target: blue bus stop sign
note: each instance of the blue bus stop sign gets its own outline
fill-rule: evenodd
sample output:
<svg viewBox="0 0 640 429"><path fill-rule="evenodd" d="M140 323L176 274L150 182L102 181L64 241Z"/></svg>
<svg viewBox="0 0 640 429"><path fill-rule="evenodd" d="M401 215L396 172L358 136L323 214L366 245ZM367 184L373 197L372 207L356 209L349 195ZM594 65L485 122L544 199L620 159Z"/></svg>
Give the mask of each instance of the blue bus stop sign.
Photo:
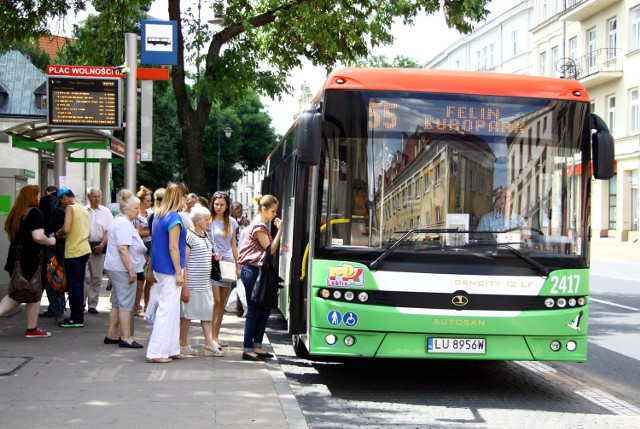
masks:
<svg viewBox="0 0 640 429"><path fill-rule="evenodd" d="M168 65L177 65L177 21L141 21L141 49L140 54L141 64Z"/></svg>

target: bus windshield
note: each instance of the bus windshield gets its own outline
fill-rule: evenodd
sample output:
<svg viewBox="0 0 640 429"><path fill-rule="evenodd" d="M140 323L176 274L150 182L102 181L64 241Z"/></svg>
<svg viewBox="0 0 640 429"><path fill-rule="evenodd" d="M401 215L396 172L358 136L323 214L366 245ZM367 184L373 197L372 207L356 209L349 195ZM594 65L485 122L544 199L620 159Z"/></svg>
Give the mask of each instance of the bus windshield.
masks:
<svg viewBox="0 0 640 429"><path fill-rule="evenodd" d="M531 257L584 258L582 241L586 232L588 203L583 196L583 166L589 166L589 128L587 103L559 100L479 95L384 91L327 90L322 98L326 144L323 151L320 243L323 248L388 248L402 238L401 248L420 248L455 249L476 247L493 251L508 248Z"/></svg>

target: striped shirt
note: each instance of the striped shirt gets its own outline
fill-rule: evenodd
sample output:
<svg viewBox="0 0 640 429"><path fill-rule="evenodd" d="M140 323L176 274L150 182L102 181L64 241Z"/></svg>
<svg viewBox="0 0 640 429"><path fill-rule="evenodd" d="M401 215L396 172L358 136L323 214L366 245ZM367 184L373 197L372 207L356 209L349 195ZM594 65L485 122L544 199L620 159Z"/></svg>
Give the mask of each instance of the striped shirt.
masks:
<svg viewBox="0 0 640 429"><path fill-rule="evenodd" d="M206 234L202 236L198 235L190 229L187 229L186 243L190 250L186 264L187 282L189 290L204 290L211 287L210 278L212 259L212 250L210 241Z"/></svg>

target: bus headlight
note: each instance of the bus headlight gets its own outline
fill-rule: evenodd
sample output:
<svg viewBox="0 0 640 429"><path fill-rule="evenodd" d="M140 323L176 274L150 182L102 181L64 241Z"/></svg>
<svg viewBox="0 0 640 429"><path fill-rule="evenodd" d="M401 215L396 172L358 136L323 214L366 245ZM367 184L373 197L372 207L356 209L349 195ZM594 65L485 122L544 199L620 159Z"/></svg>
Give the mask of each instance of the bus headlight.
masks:
<svg viewBox="0 0 640 429"><path fill-rule="evenodd" d="M344 296L345 300L350 301L352 301L355 297L354 293L351 291L346 291L344 294Z"/></svg>
<svg viewBox="0 0 640 429"><path fill-rule="evenodd" d="M570 307L574 307L576 306L577 302L575 298L570 298L568 301L568 303Z"/></svg>
<svg viewBox="0 0 640 429"><path fill-rule="evenodd" d="M572 352L576 350L577 348L577 344L575 341L571 340L567 342L566 347L569 352Z"/></svg>
<svg viewBox="0 0 640 429"><path fill-rule="evenodd" d="M369 297L367 292L360 292L358 295L358 300L363 303L367 301Z"/></svg>
<svg viewBox="0 0 640 429"><path fill-rule="evenodd" d="M555 352L559 351L561 347L561 343L559 341L555 340L550 343L550 349Z"/></svg>
<svg viewBox="0 0 640 429"><path fill-rule="evenodd" d="M338 290L335 290L333 293L333 298L337 300L338 300L342 297L342 293Z"/></svg>
<svg viewBox="0 0 640 429"><path fill-rule="evenodd" d="M337 342L337 337L333 334L328 334L327 336L326 334L325 340L327 344L332 346L333 345Z"/></svg>
<svg viewBox="0 0 640 429"><path fill-rule="evenodd" d="M547 308L551 308L553 307L555 303L554 299L550 298L546 298L544 302L544 304Z"/></svg>
<svg viewBox="0 0 640 429"><path fill-rule="evenodd" d="M567 302L565 298L558 298L557 302L557 306L560 308L564 308L566 306Z"/></svg>
<svg viewBox="0 0 640 429"><path fill-rule="evenodd" d="M355 342L355 338L352 336L349 335L344 338L344 344L348 347L352 347Z"/></svg>
<svg viewBox="0 0 640 429"><path fill-rule="evenodd" d="M578 298L577 302L579 306L584 306L586 302L585 298L583 297L579 297L581 298Z"/></svg>
<svg viewBox="0 0 640 429"><path fill-rule="evenodd" d="M331 293L328 289L322 289L321 292L321 296L326 299L330 297Z"/></svg>

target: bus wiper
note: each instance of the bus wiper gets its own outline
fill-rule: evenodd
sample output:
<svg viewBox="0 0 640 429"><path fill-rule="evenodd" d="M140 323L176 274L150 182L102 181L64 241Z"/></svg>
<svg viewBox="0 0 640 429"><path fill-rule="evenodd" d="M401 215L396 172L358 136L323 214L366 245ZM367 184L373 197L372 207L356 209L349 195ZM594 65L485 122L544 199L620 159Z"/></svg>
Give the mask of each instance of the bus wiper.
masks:
<svg viewBox="0 0 640 429"><path fill-rule="evenodd" d="M493 245L506 248L512 253L528 263L534 267L535 267L539 274L540 274L544 277L548 277L551 270L530 257L519 250L506 243L497 243Z"/></svg>
<svg viewBox="0 0 640 429"><path fill-rule="evenodd" d="M371 270L376 270L380 263L385 259L411 235L415 233L455 233L466 232L457 228L443 229L431 229L415 228L408 231L398 240L375 260L368 265Z"/></svg>

